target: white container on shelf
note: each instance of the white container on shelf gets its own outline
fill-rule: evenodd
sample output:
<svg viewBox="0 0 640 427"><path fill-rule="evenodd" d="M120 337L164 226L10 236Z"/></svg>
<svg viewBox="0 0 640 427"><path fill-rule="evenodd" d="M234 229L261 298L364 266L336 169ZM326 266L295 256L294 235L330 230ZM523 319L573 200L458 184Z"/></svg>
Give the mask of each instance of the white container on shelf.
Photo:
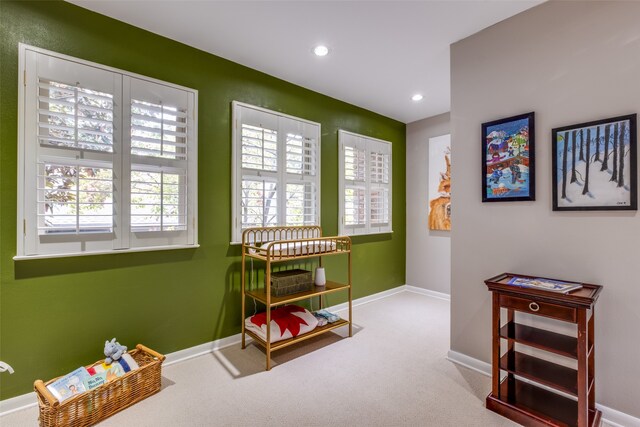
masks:
<svg viewBox="0 0 640 427"><path fill-rule="evenodd" d="M319 287L324 287L326 284L326 280L325 269L322 267L317 267L315 273L315 285Z"/></svg>

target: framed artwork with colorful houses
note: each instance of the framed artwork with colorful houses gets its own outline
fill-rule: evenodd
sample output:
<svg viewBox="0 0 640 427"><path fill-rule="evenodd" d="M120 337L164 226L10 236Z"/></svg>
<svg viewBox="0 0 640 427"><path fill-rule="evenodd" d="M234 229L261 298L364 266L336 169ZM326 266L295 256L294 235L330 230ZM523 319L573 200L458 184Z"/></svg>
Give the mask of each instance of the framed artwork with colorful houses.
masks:
<svg viewBox="0 0 640 427"><path fill-rule="evenodd" d="M535 165L534 144L535 140L534 123L534 112L533 112L481 124L482 126L482 202L514 201L535 201Z"/></svg>

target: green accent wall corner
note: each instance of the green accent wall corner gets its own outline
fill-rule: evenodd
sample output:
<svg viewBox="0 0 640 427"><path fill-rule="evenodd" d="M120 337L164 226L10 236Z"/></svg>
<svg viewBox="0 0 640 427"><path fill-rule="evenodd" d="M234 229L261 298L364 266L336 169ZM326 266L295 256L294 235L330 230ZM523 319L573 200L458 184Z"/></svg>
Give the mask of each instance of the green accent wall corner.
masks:
<svg viewBox="0 0 640 427"><path fill-rule="evenodd" d="M115 337L130 348L139 342L165 354L239 333L240 329L240 247L231 245L231 100L241 101L322 123L321 219L325 235L338 233L338 128L393 142L393 234L354 238L353 261L354 299L405 284L405 124L320 94L138 28L61 1L25 2L1 1L0 12L0 359L12 364L16 373L0 375L0 400L31 392L34 379L47 380L102 358L103 340ZM11 259L16 253L18 46L20 42L193 88L199 90L199 248L179 250L18 261ZM346 277L345 263L328 257L325 264L330 278ZM345 299L333 298L328 303L340 303Z"/></svg>

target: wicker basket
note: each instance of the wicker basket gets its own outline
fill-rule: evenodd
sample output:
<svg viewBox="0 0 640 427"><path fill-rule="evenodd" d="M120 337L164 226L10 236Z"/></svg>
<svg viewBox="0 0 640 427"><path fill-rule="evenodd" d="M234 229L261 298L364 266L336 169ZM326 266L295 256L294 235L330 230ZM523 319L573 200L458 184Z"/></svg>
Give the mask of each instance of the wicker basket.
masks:
<svg viewBox="0 0 640 427"><path fill-rule="evenodd" d="M313 286L312 272L300 269L292 269L271 273L271 295L278 297L311 290Z"/></svg>
<svg viewBox="0 0 640 427"><path fill-rule="evenodd" d="M53 379L45 383L38 379L34 384L39 406L39 426L44 427L62 426L76 427L93 425L145 398L159 391L161 386L161 365L166 357L138 343L137 347L129 352L139 366L139 369L133 370L120 377L86 392L70 398L61 403L50 393L46 386L57 379ZM86 367L87 368L101 364L102 360Z"/></svg>

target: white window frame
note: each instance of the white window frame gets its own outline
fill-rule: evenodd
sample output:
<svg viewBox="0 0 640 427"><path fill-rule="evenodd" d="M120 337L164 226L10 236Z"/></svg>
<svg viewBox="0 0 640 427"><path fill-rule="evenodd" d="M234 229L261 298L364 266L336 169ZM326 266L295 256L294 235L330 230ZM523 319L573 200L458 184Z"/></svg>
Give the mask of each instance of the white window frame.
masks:
<svg viewBox="0 0 640 427"><path fill-rule="evenodd" d="M265 177L268 175L276 181L278 186L278 226L284 226L286 222L286 204L279 204L285 200L286 184L292 183L292 179L297 179L286 171L286 129L291 129L294 125L317 130L314 136L316 141L315 176L300 175L300 182L311 182L315 185L316 193L316 221L313 225L320 225L321 199L321 125L318 123L238 101L232 101L232 186L231 190L232 196L232 213L231 244L240 244L242 237L241 204L242 200L241 189L243 177L242 156L242 112L250 109L260 115L264 115L272 123L277 123L278 131L277 142L278 146L277 165L277 172L263 172ZM256 171L256 177L260 176L262 172Z"/></svg>
<svg viewBox="0 0 640 427"><path fill-rule="evenodd" d="M43 49L20 43L19 51L18 106L18 180L17 227L17 253L13 260L67 257L74 256L191 248L199 247L197 234L197 140L198 94L196 90ZM82 66L110 73L118 80L114 93L112 170L114 174L113 201L115 207L113 217L114 225L112 233L64 234L56 236L39 235L35 218L36 206L32 204L35 187L35 173L39 159L47 149L37 148L36 129L26 126L34 120L27 117L35 106L33 96L33 85L39 85L34 66L39 55L45 55L60 61L68 61L70 68ZM135 81L156 86L162 93L163 87L168 91L181 91L188 94L187 142L188 146L187 176L186 230L136 233L130 230L130 169L133 156L130 151L131 137L130 123L131 107L129 86ZM165 159L159 159L158 166L163 162L168 163ZM80 154L75 157L81 160L82 152L78 150ZM47 151L55 152L55 148Z"/></svg>
<svg viewBox="0 0 640 427"><path fill-rule="evenodd" d="M393 205L392 200L392 144L391 142L359 134L344 130L339 130L338 135L339 157L338 161L339 165L338 169L339 177L338 212L339 234L352 236L393 233L392 220ZM362 185L365 190L365 224L349 226L345 222L345 192L346 188L345 169L345 146L356 147L356 145L365 151L365 179ZM371 191L372 187L371 172L371 153L378 153L374 147L381 147L381 143L388 151L388 183L377 186L388 190L388 223L382 225L377 225L371 223L372 210L371 209Z"/></svg>

